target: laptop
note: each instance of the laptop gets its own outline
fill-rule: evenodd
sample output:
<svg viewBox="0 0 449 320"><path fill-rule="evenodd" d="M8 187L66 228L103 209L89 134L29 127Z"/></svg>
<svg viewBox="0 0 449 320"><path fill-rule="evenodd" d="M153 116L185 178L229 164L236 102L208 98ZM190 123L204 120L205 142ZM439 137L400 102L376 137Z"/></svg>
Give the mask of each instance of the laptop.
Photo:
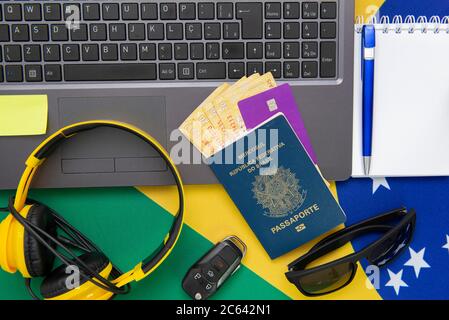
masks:
<svg viewBox="0 0 449 320"><path fill-rule="evenodd" d="M48 135L65 125L84 120L111 119L133 124L155 136L169 151L180 139L174 132L188 115L221 83L235 81L243 76L271 71L278 83L288 82L292 86L324 176L330 180L344 180L350 176L352 164L353 36L354 0L276 1L125 1L96 1L0 1L0 95L46 94L48 98ZM35 187L76 187L154 185L172 184L172 179L165 165L155 152L131 135L108 127L76 135L70 142L62 145L47 161L35 180ZM0 137L1 161L0 188L14 188L24 167L24 162L29 153L43 140L45 136L22 136L18 137ZM179 168L186 184L204 184L217 183L215 176L206 164L181 164Z"/></svg>

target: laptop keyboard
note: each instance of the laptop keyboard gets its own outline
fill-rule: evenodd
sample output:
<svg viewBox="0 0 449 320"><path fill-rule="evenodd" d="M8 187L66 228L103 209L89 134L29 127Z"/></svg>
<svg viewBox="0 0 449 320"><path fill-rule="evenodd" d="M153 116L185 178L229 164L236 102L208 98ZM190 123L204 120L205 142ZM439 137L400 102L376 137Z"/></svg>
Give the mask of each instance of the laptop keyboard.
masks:
<svg viewBox="0 0 449 320"><path fill-rule="evenodd" d="M253 2L231 1L215 2L193 1L180 2L148 1L2 1L0 5L0 82L7 83L27 82L31 83L129 81L206 81L234 79L257 72L262 73L271 71L275 78L293 81L318 81L336 79L338 75L338 3L334 1L267 1Z"/></svg>

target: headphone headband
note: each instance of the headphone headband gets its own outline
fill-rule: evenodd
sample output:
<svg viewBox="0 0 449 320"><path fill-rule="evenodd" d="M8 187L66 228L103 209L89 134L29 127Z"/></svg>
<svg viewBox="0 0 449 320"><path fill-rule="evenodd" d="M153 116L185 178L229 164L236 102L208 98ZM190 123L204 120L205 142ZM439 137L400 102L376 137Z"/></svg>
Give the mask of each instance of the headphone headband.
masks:
<svg viewBox="0 0 449 320"><path fill-rule="evenodd" d="M92 130L99 127L113 127L133 134L151 145L165 161L174 177L178 189L179 205L179 209L175 217L175 221L160 247L156 251L134 267L134 268L113 281L118 287L122 287L132 281L138 281L147 276L161 264L170 253L177 241L182 230L184 209L184 190L182 180L178 170L165 149L157 140L145 132L138 128L126 123L110 120L96 120L92 121L80 122L62 128L45 139L30 155L26 161L26 166L19 183L14 202L14 207L18 212L24 207L32 180L38 168L62 142L81 132Z"/></svg>

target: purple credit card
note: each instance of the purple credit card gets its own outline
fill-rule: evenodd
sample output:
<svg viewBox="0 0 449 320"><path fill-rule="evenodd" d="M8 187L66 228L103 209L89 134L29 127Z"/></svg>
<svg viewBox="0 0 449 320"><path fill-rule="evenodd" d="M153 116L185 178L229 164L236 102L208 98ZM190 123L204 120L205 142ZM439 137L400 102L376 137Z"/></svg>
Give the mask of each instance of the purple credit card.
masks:
<svg viewBox="0 0 449 320"><path fill-rule="evenodd" d="M243 100L238 103L239 108L246 126L248 130L253 129L277 113L282 112L290 124L312 160L316 165L317 159L305 127L300 113L290 86L287 83Z"/></svg>

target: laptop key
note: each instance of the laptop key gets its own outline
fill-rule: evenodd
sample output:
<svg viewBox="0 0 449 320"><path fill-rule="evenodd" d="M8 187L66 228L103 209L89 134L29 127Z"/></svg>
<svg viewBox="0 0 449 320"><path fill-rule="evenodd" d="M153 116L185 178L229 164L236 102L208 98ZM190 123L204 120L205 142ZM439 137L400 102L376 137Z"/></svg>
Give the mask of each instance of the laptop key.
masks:
<svg viewBox="0 0 449 320"><path fill-rule="evenodd" d="M158 46L158 52L159 60L171 60L172 58L172 44L170 43L160 43Z"/></svg>
<svg viewBox="0 0 449 320"><path fill-rule="evenodd" d="M318 37L318 23L316 22L303 22L302 25L302 38L305 39L317 39Z"/></svg>
<svg viewBox="0 0 449 320"><path fill-rule="evenodd" d="M317 2L304 2L302 5L302 18L305 19L317 19L318 17L318 11L319 11Z"/></svg>
<svg viewBox="0 0 449 320"><path fill-rule="evenodd" d="M5 45L4 48L4 60L7 62L19 62L22 60L21 47L20 45Z"/></svg>
<svg viewBox="0 0 449 320"><path fill-rule="evenodd" d="M70 35L71 41L87 41L88 39L87 25L83 23L80 23L78 27L79 28L74 28L70 29Z"/></svg>
<svg viewBox="0 0 449 320"><path fill-rule="evenodd" d="M182 40L183 38L183 24L181 23L170 23L166 24L166 39L169 40Z"/></svg>
<svg viewBox="0 0 449 320"><path fill-rule="evenodd" d="M196 17L196 7L194 3L180 3L179 6L179 19L184 20L194 20Z"/></svg>
<svg viewBox="0 0 449 320"><path fill-rule="evenodd" d="M263 57L263 43L259 42L249 42L251 43L247 43L247 58L250 59L262 59Z"/></svg>
<svg viewBox="0 0 449 320"><path fill-rule="evenodd" d="M239 79L245 76L245 64L242 62L232 62L228 63L228 78L233 79Z"/></svg>
<svg viewBox="0 0 449 320"><path fill-rule="evenodd" d="M43 46L43 53L44 61L60 61L60 46L56 44L49 44Z"/></svg>
<svg viewBox="0 0 449 320"><path fill-rule="evenodd" d="M97 3L84 3L83 6L82 10L83 12L83 20L89 21L93 21L100 20L100 5Z"/></svg>
<svg viewBox="0 0 449 320"><path fill-rule="evenodd" d="M107 61L117 61L118 59L118 46L115 44L102 44L101 47L101 54L102 60Z"/></svg>
<svg viewBox="0 0 449 320"><path fill-rule="evenodd" d="M265 58L270 59L280 59L281 57L281 43L279 42L269 42L265 43Z"/></svg>
<svg viewBox="0 0 449 320"><path fill-rule="evenodd" d="M49 32L48 25L44 24L34 24L32 25L31 26L31 35L32 41L48 41L49 39Z"/></svg>
<svg viewBox="0 0 449 320"><path fill-rule="evenodd" d="M277 22L268 22L266 23L265 24L265 39L280 39L281 37L281 23Z"/></svg>
<svg viewBox="0 0 449 320"><path fill-rule="evenodd" d="M41 82L42 80L42 67L39 65L26 65L25 68L25 78L27 82Z"/></svg>
<svg viewBox="0 0 449 320"><path fill-rule="evenodd" d="M206 59L210 60L219 59L220 57L220 44L218 43L207 43L206 46Z"/></svg>
<svg viewBox="0 0 449 320"><path fill-rule="evenodd" d="M265 3L265 19L281 19L281 3L279 2L267 2L269 3Z"/></svg>
<svg viewBox="0 0 449 320"><path fill-rule="evenodd" d="M99 52L98 45L96 44L83 44L81 49L82 51L82 60L85 61L98 61L99 59Z"/></svg>
<svg viewBox="0 0 449 320"><path fill-rule="evenodd" d="M0 65L0 82L3 82L4 81L3 72L3 66Z"/></svg>
<svg viewBox="0 0 449 320"><path fill-rule="evenodd" d="M271 72L274 78L280 78L281 76L281 63L279 62L266 62L265 65L265 72Z"/></svg>
<svg viewBox="0 0 449 320"><path fill-rule="evenodd" d="M68 64L64 65L64 77L65 81L121 81L144 80L155 80L157 76L156 64L150 63L122 63L120 64Z"/></svg>
<svg viewBox="0 0 449 320"><path fill-rule="evenodd" d="M320 76L323 78L334 78L336 75L336 64L337 66L336 57L336 42L322 42L320 45Z"/></svg>
<svg viewBox="0 0 449 320"><path fill-rule="evenodd" d="M23 48L23 52L24 60L27 62L37 62L41 61L41 53L40 46L38 45L24 45Z"/></svg>
<svg viewBox="0 0 449 320"><path fill-rule="evenodd" d="M222 62L208 62L206 63L197 63L196 66L196 71L197 79L225 79L226 77L226 64Z"/></svg>
<svg viewBox="0 0 449 320"><path fill-rule="evenodd" d="M121 60L127 61L132 60L137 60L137 45L135 44L121 44L120 47L120 56Z"/></svg>
<svg viewBox="0 0 449 320"><path fill-rule="evenodd" d="M178 66L178 79L183 80L189 80L194 79L195 76L194 71L194 64L192 63L179 63Z"/></svg>
<svg viewBox="0 0 449 320"><path fill-rule="evenodd" d="M300 49L299 42L285 42L284 45L284 51L283 53L284 59L299 59L300 57Z"/></svg>
<svg viewBox="0 0 449 320"><path fill-rule="evenodd" d="M52 82L57 82L62 80L61 70L61 66L59 65L45 65L44 68L44 75L45 81Z"/></svg>
<svg viewBox="0 0 449 320"><path fill-rule="evenodd" d="M10 41L9 30L9 26L5 24L0 24L0 42L8 42Z"/></svg>
<svg viewBox="0 0 449 320"><path fill-rule="evenodd" d="M38 3L34 3L36 4L25 4L23 5L24 17L26 21L39 21L42 19L41 10L41 5Z"/></svg>
<svg viewBox="0 0 449 320"><path fill-rule="evenodd" d="M239 39L240 36L239 25L238 23L224 23L223 26L223 38L226 39Z"/></svg>
<svg viewBox="0 0 449 320"><path fill-rule="evenodd" d="M115 3L103 3L102 6L102 12L103 20L119 20L119 4Z"/></svg>
<svg viewBox="0 0 449 320"><path fill-rule="evenodd" d="M236 5L236 18L242 20L242 39L262 39L263 33L263 12L262 3L249 3L237 2Z"/></svg>
<svg viewBox="0 0 449 320"><path fill-rule="evenodd" d="M315 61L303 61L302 64L302 77L305 78L317 78L318 76L318 63Z"/></svg>
<svg viewBox="0 0 449 320"><path fill-rule="evenodd" d="M185 26L185 31L186 39L189 40L201 40L202 38L202 24L200 23L187 23Z"/></svg>
<svg viewBox="0 0 449 320"><path fill-rule="evenodd" d="M60 4L56 3L45 3L43 7L44 19L47 21L60 21L61 19L61 8Z"/></svg>
<svg viewBox="0 0 449 320"><path fill-rule="evenodd" d="M20 4L4 4L4 19L7 21L21 21L22 19L22 8Z"/></svg>
<svg viewBox="0 0 449 320"><path fill-rule="evenodd" d="M29 41L29 32L28 25L22 24L15 24L11 25L11 32L12 40L15 42L20 42Z"/></svg>
<svg viewBox="0 0 449 320"><path fill-rule="evenodd" d="M89 24L90 40L95 41L103 41L107 40L107 37L106 24L100 23L91 23L93 24Z"/></svg>
<svg viewBox="0 0 449 320"><path fill-rule="evenodd" d="M244 43L240 42L232 42L226 43L226 42L222 44L222 55L223 59L243 59L245 55Z"/></svg>
<svg viewBox="0 0 449 320"><path fill-rule="evenodd" d="M160 23L149 23L147 27L148 37L149 40L164 40L164 24Z"/></svg>
<svg viewBox="0 0 449 320"><path fill-rule="evenodd" d="M159 79L162 80L175 80L176 76L176 71L175 64L173 63L162 63L160 64L159 65Z"/></svg>
<svg viewBox="0 0 449 320"><path fill-rule="evenodd" d="M233 13L233 3L225 3L221 2L223 3L217 3L217 18L221 20L226 20L233 19L234 14Z"/></svg>
<svg viewBox="0 0 449 320"><path fill-rule="evenodd" d="M191 43L190 46L190 58L193 60L203 60L204 58L204 47L203 43Z"/></svg>
<svg viewBox="0 0 449 320"><path fill-rule="evenodd" d="M320 13L321 19L336 19L337 13L337 6L336 2L322 2L321 4Z"/></svg>
<svg viewBox="0 0 449 320"><path fill-rule="evenodd" d="M302 45L302 58L305 59L310 59L317 58L318 56L318 42L303 42Z"/></svg>
<svg viewBox="0 0 449 320"><path fill-rule="evenodd" d="M297 61L287 61L289 62L284 62L283 66L283 70L284 78L299 78L300 76L300 71L299 62Z"/></svg>
<svg viewBox="0 0 449 320"><path fill-rule="evenodd" d="M155 3L142 3L141 6L141 19L144 20L156 20L158 19L158 15L157 4Z"/></svg>
<svg viewBox="0 0 449 320"><path fill-rule="evenodd" d="M322 22L320 26L320 35L322 39L335 39L336 37L337 27L335 22Z"/></svg>
<svg viewBox="0 0 449 320"><path fill-rule="evenodd" d="M52 24L50 30L51 28L51 40L54 41L67 41L68 39L68 30L65 24Z"/></svg>
<svg viewBox="0 0 449 320"><path fill-rule="evenodd" d="M178 43L174 44L174 55L176 60L187 60L189 55L188 51L189 53L188 44L186 43Z"/></svg>
<svg viewBox="0 0 449 320"><path fill-rule="evenodd" d="M247 65L247 76L249 76L256 73L262 74L263 72L263 63L261 62L248 62Z"/></svg>
<svg viewBox="0 0 449 320"><path fill-rule="evenodd" d="M155 60L156 58L156 45L153 43L141 43L139 46L139 52L140 60Z"/></svg>
<svg viewBox="0 0 449 320"><path fill-rule="evenodd" d="M109 40L116 41L121 41L126 40L126 25L123 23L111 23L113 24L109 24Z"/></svg>
<svg viewBox="0 0 449 320"><path fill-rule="evenodd" d="M63 45L62 49L63 53L63 60L66 61L79 61L80 59L79 45L77 44L65 44L67 45Z"/></svg>
<svg viewBox="0 0 449 320"><path fill-rule="evenodd" d="M66 3L68 4L63 4L63 17L65 22L66 20L66 23L74 23L81 19L81 8L80 4L76 3Z"/></svg>
<svg viewBox="0 0 449 320"><path fill-rule="evenodd" d="M21 65L6 65L5 68L5 78L7 82L22 82L23 80L23 70Z"/></svg>
<svg viewBox="0 0 449 320"><path fill-rule="evenodd" d="M139 8L138 3L123 3L121 8L122 18L124 20L138 20L139 18Z"/></svg>
<svg viewBox="0 0 449 320"><path fill-rule="evenodd" d="M145 40L145 24L141 23L132 23L128 25L128 36L129 40Z"/></svg>
<svg viewBox="0 0 449 320"><path fill-rule="evenodd" d="M284 23L284 38L287 39L299 39L300 37L300 26L298 22L288 22Z"/></svg>
<svg viewBox="0 0 449 320"><path fill-rule="evenodd" d="M283 11L284 17L284 19L299 19L300 15L300 6L298 2L286 2L288 3L284 3Z"/></svg>
<svg viewBox="0 0 449 320"><path fill-rule="evenodd" d="M176 3L161 3L160 6L160 19L163 20L176 20L177 16L177 7Z"/></svg>
<svg viewBox="0 0 449 320"><path fill-rule="evenodd" d="M221 27L220 23L205 23L204 26L204 38L207 40L219 40L221 37Z"/></svg>
<svg viewBox="0 0 449 320"><path fill-rule="evenodd" d="M201 20L210 20L214 19L215 15L215 7L214 3L198 3L198 18Z"/></svg>

